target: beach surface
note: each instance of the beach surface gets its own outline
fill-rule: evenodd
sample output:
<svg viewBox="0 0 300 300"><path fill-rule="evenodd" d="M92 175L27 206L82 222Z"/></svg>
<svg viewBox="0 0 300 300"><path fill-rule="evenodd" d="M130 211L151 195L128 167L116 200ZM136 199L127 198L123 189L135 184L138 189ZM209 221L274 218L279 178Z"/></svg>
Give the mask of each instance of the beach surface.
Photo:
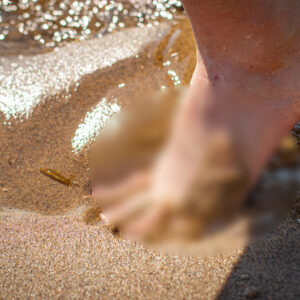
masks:
<svg viewBox="0 0 300 300"><path fill-rule="evenodd" d="M238 249L218 255L203 257L186 257L170 255L149 249L118 234L113 233L101 220L89 191L89 152L96 138L109 119L126 105L160 89L188 84L195 64L195 51L192 30L185 16L181 14L174 20L165 19L147 26L139 26L135 23L121 30L106 30L103 35L66 43L54 49L32 46L36 50L24 51L19 41L9 41L14 47L1 46L0 69L0 283L0 299L254 299L300 299L300 259L300 217L299 200L295 201L286 218L268 234ZM276 172L282 183L286 183L299 176L299 169ZM47 176L40 169L54 170L73 183L68 186Z"/></svg>

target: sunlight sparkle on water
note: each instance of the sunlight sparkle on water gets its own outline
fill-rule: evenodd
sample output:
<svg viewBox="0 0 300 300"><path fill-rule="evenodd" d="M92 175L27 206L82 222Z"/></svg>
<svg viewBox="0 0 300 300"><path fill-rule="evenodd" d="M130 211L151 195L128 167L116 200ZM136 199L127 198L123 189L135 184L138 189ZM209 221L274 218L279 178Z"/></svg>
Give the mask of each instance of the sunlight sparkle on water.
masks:
<svg viewBox="0 0 300 300"><path fill-rule="evenodd" d="M121 32L84 42L80 44L80 48L77 44L71 44L62 48L56 48L55 52L48 53L34 56L21 56L9 60L5 58L0 58L0 110L7 119L14 118L28 118L34 109L39 103L43 103L57 95L66 94L65 99L67 102L70 90L86 75L105 68L110 67L115 63L126 58L135 57L143 48L148 43L156 39L167 31L169 27L165 24L159 26L150 28L136 28L126 29Z"/></svg>
<svg viewBox="0 0 300 300"><path fill-rule="evenodd" d="M52 48L71 40L83 40L94 35L101 35L119 30L125 27L143 27L147 25L156 24L156 20L170 20L176 12L182 10L181 2L177 0L131 0L126 2L122 2L105 0L87 0L83 1L71 0L33 0L11 1L4 0L0 4L3 14L0 13L1 20L0 33L1 40L5 40L14 42L19 39L30 44L34 41L39 47L46 48Z"/></svg>
<svg viewBox="0 0 300 300"><path fill-rule="evenodd" d="M99 134L100 130L114 114L120 111L120 107L116 101L110 103L104 98L96 105L92 111L87 113L85 118L83 122L79 125L72 140L72 147L74 152L76 153L82 150L86 145L95 140L96 136Z"/></svg>

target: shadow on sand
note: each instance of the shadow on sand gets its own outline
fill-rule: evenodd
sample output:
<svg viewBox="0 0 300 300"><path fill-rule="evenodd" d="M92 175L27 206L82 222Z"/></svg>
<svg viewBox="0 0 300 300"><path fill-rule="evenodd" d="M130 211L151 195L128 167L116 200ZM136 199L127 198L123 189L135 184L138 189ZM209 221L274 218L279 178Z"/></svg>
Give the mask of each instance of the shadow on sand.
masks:
<svg viewBox="0 0 300 300"><path fill-rule="evenodd" d="M251 242L238 262L235 266L219 295L217 300L230 299L300 299L300 227L298 221L300 214L300 201L298 199L285 220L266 236L258 240Z"/></svg>

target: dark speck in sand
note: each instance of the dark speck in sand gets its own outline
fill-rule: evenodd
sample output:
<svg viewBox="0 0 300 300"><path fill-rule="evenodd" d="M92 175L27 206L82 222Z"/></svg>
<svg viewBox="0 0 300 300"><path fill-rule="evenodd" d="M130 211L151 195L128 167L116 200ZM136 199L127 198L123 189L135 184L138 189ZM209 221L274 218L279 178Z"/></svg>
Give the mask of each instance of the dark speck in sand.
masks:
<svg viewBox="0 0 300 300"><path fill-rule="evenodd" d="M260 294L257 288L255 287L250 287L246 288L246 289L244 294L246 299L252 299L257 298Z"/></svg>
<svg viewBox="0 0 300 300"><path fill-rule="evenodd" d="M108 223L106 224L105 225L114 236L119 236L120 232L120 231L114 224Z"/></svg>
<svg viewBox="0 0 300 300"><path fill-rule="evenodd" d="M251 277L247 274L243 274L239 277L243 280L247 280Z"/></svg>
<svg viewBox="0 0 300 300"><path fill-rule="evenodd" d="M10 166L14 164L16 162L16 158L13 158L9 157L8 156L7 161Z"/></svg>
<svg viewBox="0 0 300 300"><path fill-rule="evenodd" d="M118 228L116 226L112 225L110 228L110 229L114 236L118 236L120 232Z"/></svg>
<svg viewBox="0 0 300 300"><path fill-rule="evenodd" d="M83 190L88 192L90 196L91 194L92 196L92 190L91 183L89 180L88 183L87 183L83 186Z"/></svg>

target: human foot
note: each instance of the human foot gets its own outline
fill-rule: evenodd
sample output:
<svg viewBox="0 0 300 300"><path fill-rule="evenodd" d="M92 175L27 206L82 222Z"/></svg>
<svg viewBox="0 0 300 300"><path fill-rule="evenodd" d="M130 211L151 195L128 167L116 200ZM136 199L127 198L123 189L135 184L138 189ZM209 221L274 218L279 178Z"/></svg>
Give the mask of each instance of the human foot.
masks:
<svg viewBox="0 0 300 300"><path fill-rule="evenodd" d="M215 3L210 5L200 2L186 1L186 8L191 18L199 50L198 61L190 89L177 116L173 131L167 144L151 170L140 174L134 173L110 188L101 184L93 191L103 208L104 215L126 233L144 239L154 239L163 240L175 238L193 238L201 236L208 226L224 221L239 207L247 191L256 180L268 159L280 140L299 118L299 86L297 81L300 72L299 63L296 57L299 52L297 38L293 34L299 24L290 15L290 21L277 15L277 11L282 10L288 15L292 14L291 10L281 3L269 4L269 13L277 26L291 31L278 33L288 37L279 46L290 51L274 51L270 46L281 38L274 32L264 29L253 31L252 25L257 23L264 14L266 2L262 5L258 3L246 8L245 2L241 7L232 7L228 4ZM255 47L251 50L253 55L246 55L248 30ZM208 18L204 24L202 13L217 21L213 23ZM255 43L267 37L267 43ZM221 35L210 35L217 27L216 34L220 31ZM245 16L245 23L235 18ZM239 29L233 33L234 25ZM274 59L268 60L268 55ZM213 10L219 15L214 15Z"/></svg>

